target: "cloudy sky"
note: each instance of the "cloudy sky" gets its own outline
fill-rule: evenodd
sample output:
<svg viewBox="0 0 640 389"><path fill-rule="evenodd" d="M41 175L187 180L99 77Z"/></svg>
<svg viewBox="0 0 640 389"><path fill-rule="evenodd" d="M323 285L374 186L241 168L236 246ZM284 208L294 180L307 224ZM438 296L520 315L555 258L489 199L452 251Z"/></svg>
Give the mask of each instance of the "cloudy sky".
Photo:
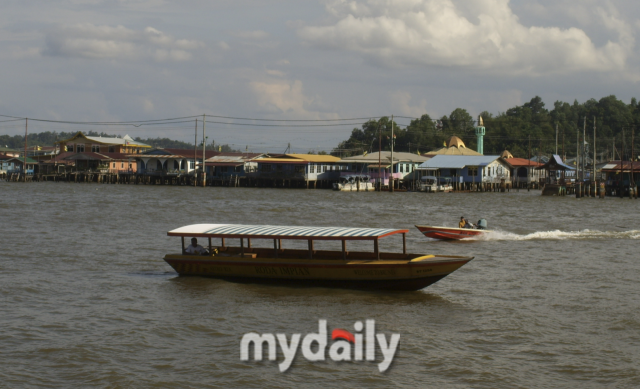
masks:
<svg viewBox="0 0 640 389"><path fill-rule="evenodd" d="M640 64L635 38L640 30L640 3L631 1L559 0L319 0L315 1L287 0L1 0L0 29L0 114L43 119L79 121L120 121L157 119L206 114L233 117L286 120L313 120L363 118L390 115L416 117L428 112L434 119L461 107L474 116L485 109L496 114L539 95L550 108L555 100L580 102L613 94L625 102L639 94ZM283 151L290 142L295 151L328 150L349 136L350 130L362 120L334 126L318 127L295 126L304 122L288 122L290 127L259 127L223 124L234 120L209 118L206 125L208 138L244 149ZM74 126L30 121L30 131L100 130L143 137L158 136L193 141L194 125L190 122L163 126ZM24 123L4 122L0 124L0 135L24 132Z"/></svg>

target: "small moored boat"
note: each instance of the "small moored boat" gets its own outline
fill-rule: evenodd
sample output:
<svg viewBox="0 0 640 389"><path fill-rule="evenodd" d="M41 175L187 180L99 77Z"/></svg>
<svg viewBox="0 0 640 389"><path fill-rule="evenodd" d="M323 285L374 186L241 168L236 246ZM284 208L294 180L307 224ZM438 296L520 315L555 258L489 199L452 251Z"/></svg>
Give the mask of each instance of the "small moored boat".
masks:
<svg viewBox="0 0 640 389"><path fill-rule="evenodd" d="M333 183L333 190L340 191L374 191L375 189L368 175L347 175L339 177L339 183Z"/></svg>
<svg viewBox="0 0 640 389"><path fill-rule="evenodd" d="M169 254L163 259L181 275L206 276L240 282L266 282L280 284L288 283L360 289L401 290L419 290L440 280L470 261L474 257L413 254L406 253L406 234L409 230L397 229L319 227L212 224L197 224L182 227L168 232L168 236L178 236L182 238L182 254ZM200 237L208 239L209 254L201 256L185 254L184 237ZM379 251L379 239L398 234L402 236L402 253L383 252ZM374 251L347 251L347 241L372 241ZM341 241L342 250L315 250L313 241ZM307 241L306 248L282 248L282 240ZM227 246L229 239L238 242L239 246ZM220 238L220 245L213 246L212 239ZM257 247L256 242L266 242L268 246Z"/></svg>
<svg viewBox="0 0 640 389"><path fill-rule="evenodd" d="M428 226L424 226L416 225L415 227L428 238L447 240L460 240L479 236L492 231L483 229L467 228L454 228L450 227Z"/></svg>

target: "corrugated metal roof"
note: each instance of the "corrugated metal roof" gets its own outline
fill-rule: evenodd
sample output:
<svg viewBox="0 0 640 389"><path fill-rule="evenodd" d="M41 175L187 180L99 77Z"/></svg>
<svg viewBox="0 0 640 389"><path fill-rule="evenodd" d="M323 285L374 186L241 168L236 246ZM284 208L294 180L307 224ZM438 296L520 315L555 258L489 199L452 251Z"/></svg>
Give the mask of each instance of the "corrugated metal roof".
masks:
<svg viewBox="0 0 640 389"><path fill-rule="evenodd" d="M476 156L481 156L483 155L474 150L463 147L457 147L453 146L451 147L445 147L427 152L426 155L432 156L435 155L455 155Z"/></svg>
<svg viewBox="0 0 640 389"><path fill-rule="evenodd" d="M621 171L621 161L611 161L601 169L605 172L615 173ZM635 161L632 163L629 161L624 161L622 164L622 168L623 172L630 172L633 166L634 174L640 171L640 161Z"/></svg>
<svg viewBox="0 0 640 389"><path fill-rule="evenodd" d="M84 138L91 141L98 143L110 145L123 145L127 144L132 146L147 147L151 147L151 146L135 140L128 135L121 138L85 136L82 132L78 132L72 137L68 139L54 142L55 143L65 143L73 141L77 138Z"/></svg>
<svg viewBox="0 0 640 389"><path fill-rule="evenodd" d="M342 162L377 163L379 158L386 161L390 159L391 151L382 151L379 157L379 152L375 151L366 155L360 155L342 158ZM394 158L393 158L395 162L401 161L403 162L407 161L416 163L419 162L423 162L429 158L417 154L404 152L394 152Z"/></svg>
<svg viewBox="0 0 640 389"><path fill-rule="evenodd" d="M326 155L304 154L287 154L285 155L311 162L336 162L340 161L340 158L330 155Z"/></svg>
<svg viewBox="0 0 640 389"><path fill-rule="evenodd" d="M130 156L133 157L143 159L188 159L184 156L180 155L158 154L154 155L155 154L135 154Z"/></svg>
<svg viewBox="0 0 640 389"><path fill-rule="evenodd" d="M261 158L254 161L261 163L282 163L301 164L307 164L310 162L299 159L289 158Z"/></svg>
<svg viewBox="0 0 640 389"><path fill-rule="evenodd" d="M319 240L374 240L387 236L400 233L407 233L407 230L368 228L322 227L283 226L263 225L206 224L195 224L178 228L167 233L170 236L190 236L236 238L274 239Z"/></svg>
<svg viewBox="0 0 640 389"><path fill-rule="evenodd" d="M440 169L444 168L455 169L461 169L467 166L482 166L487 165L499 158L498 155L465 156L461 155L437 155L432 158L419 165L417 169L422 169L426 168L431 169Z"/></svg>
<svg viewBox="0 0 640 389"><path fill-rule="evenodd" d="M24 157L10 157L5 160L6 159L2 159L4 160L7 162L14 160L20 163L24 163L25 161ZM27 164L31 164L38 163L38 161L33 159L29 157L27 157L26 162Z"/></svg>
<svg viewBox="0 0 640 389"><path fill-rule="evenodd" d="M540 170L544 170L551 166L558 167L562 169L560 170L575 170L575 168L567 165L566 164L562 162L561 156L553 154L551 159L550 159L543 165L535 169Z"/></svg>
<svg viewBox="0 0 640 389"><path fill-rule="evenodd" d="M523 158L509 158L503 159L505 158L502 159L508 164L514 167L518 167L527 166L534 167L542 165L542 163Z"/></svg>
<svg viewBox="0 0 640 389"><path fill-rule="evenodd" d="M213 163L242 163L246 160L251 158L245 158L242 156L224 156L218 155L205 160L206 163L212 162Z"/></svg>

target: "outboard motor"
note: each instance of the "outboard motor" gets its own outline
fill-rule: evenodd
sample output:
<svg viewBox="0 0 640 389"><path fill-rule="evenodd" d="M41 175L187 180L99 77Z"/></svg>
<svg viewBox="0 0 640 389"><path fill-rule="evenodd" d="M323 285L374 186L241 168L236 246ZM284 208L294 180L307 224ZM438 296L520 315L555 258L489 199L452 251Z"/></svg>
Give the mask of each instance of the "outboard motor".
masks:
<svg viewBox="0 0 640 389"><path fill-rule="evenodd" d="M487 227L487 223L486 219L483 218L478 221L477 226L478 229L486 229Z"/></svg>

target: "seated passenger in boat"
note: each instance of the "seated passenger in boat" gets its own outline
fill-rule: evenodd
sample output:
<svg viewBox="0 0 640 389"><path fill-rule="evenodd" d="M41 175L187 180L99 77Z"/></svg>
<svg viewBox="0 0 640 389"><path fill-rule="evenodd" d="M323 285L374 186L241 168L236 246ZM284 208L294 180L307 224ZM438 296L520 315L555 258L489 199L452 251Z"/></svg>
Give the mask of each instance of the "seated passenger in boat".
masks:
<svg viewBox="0 0 640 389"><path fill-rule="evenodd" d="M463 217L461 217L461 219L459 223L459 228L473 229L474 227L475 226Z"/></svg>
<svg viewBox="0 0 640 389"><path fill-rule="evenodd" d="M207 250L197 243L197 239L195 237L191 239L191 244L185 249L184 254L193 255L206 255L208 254Z"/></svg>

